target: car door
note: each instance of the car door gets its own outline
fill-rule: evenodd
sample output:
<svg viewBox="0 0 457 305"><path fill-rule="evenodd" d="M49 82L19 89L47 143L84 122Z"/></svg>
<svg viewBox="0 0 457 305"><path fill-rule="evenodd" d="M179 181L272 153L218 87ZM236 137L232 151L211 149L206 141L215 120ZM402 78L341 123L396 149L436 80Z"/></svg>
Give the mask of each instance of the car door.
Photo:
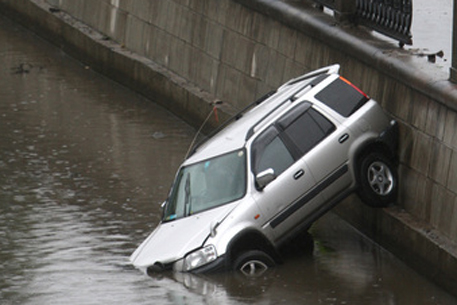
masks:
<svg viewBox="0 0 457 305"><path fill-rule="evenodd" d="M302 103L290 111L269 127L253 141L251 152L251 161L252 171L255 176L264 171L270 169L274 170L276 178L264 188L255 192L254 197L262 213L263 227L267 236L273 236L274 242L279 242L293 232L309 225L305 220L312 216L312 207L317 206L323 201L321 194L315 191L316 183L303 157L306 152L293 143L294 138L287 133L296 132L304 136L304 131L297 130L303 128L303 119L306 127L313 118L307 114L311 108L311 103ZM308 146L313 147L320 141L309 136L306 141Z"/></svg>
<svg viewBox="0 0 457 305"><path fill-rule="evenodd" d="M328 201L338 196L350 188L353 181L349 168L348 161L349 151L351 144L354 140L352 132L346 126L340 125L306 153L304 160L307 164L310 172L316 180L316 186L320 189L321 193L325 198ZM322 114L315 110L315 116L321 121L319 124L327 125L331 124Z"/></svg>
<svg viewBox="0 0 457 305"><path fill-rule="evenodd" d="M289 139L298 149L304 163L305 162L316 182L316 187L328 201L338 195L341 191L350 186L351 181L348 164L348 154L350 143L354 140L349 129L341 124L337 125L333 123L321 112L313 106L304 114L300 118L289 124L286 122L281 124L285 125L283 128L285 134Z"/></svg>
<svg viewBox="0 0 457 305"><path fill-rule="evenodd" d="M354 181L349 170L349 149L358 136L345 126L350 121L354 121L350 117L368 101L369 97L352 83L340 76L336 78L316 95L315 99L321 102L331 109L331 112L338 114L340 123L335 131L328 136L320 144L307 154L306 158L311 171L316 179L318 185L322 186L324 195L329 199L339 196L342 190L348 189ZM319 121L325 121L327 115L321 115L329 110L315 108L317 113L321 114Z"/></svg>

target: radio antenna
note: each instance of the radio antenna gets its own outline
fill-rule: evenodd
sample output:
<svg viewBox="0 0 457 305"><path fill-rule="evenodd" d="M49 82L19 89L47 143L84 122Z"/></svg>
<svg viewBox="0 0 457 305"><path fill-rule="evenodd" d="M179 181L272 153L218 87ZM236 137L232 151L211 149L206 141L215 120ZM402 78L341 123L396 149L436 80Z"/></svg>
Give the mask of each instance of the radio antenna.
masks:
<svg viewBox="0 0 457 305"><path fill-rule="evenodd" d="M193 148L197 138L203 128L206 124L213 113L215 114L216 121L218 121L217 108L217 106L222 104L224 102L220 100L215 100L208 105L213 106L210 112L200 127L197 131L193 139L185 156L185 159L187 159L192 149Z"/></svg>

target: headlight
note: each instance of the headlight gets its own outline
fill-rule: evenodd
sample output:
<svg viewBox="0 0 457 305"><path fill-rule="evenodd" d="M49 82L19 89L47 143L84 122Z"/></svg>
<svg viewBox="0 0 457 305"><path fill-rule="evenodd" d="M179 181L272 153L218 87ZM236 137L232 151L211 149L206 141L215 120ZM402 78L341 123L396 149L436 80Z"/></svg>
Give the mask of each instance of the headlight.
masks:
<svg viewBox="0 0 457 305"><path fill-rule="evenodd" d="M213 261L217 258L217 253L215 247L212 245L210 245L205 247L191 253L185 257L184 264L184 271L189 271L209 263Z"/></svg>

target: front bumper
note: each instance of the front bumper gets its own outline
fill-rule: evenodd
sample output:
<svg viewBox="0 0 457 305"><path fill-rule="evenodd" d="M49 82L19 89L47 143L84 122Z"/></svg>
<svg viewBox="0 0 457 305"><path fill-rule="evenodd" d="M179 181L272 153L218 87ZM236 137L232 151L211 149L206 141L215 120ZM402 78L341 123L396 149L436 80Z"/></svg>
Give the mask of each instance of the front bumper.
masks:
<svg viewBox="0 0 457 305"><path fill-rule="evenodd" d="M229 269L229 265L226 260L225 256L220 256L215 260L205 265L188 272L196 274L211 273L224 271ZM157 263L154 265L147 268L147 274L150 275L157 274L163 272L172 270L178 272L183 272L184 268L183 267L183 259L182 259L172 264L165 265Z"/></svg>

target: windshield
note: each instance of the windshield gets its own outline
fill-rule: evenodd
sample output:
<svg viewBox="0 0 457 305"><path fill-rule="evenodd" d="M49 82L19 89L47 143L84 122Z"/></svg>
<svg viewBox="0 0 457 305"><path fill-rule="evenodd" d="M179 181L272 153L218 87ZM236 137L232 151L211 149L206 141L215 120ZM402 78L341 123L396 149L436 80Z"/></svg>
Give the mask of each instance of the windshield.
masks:
<svg viewBox="0 0 457 305"><path fill-rule="evenodd" d="M188 216L197 213L237 200L244 196L246 189L246 159L244 150L239 150L234 152L188 166L181 168L178 174L169 198L165 207L163 220L168 221Z"/></svg>

